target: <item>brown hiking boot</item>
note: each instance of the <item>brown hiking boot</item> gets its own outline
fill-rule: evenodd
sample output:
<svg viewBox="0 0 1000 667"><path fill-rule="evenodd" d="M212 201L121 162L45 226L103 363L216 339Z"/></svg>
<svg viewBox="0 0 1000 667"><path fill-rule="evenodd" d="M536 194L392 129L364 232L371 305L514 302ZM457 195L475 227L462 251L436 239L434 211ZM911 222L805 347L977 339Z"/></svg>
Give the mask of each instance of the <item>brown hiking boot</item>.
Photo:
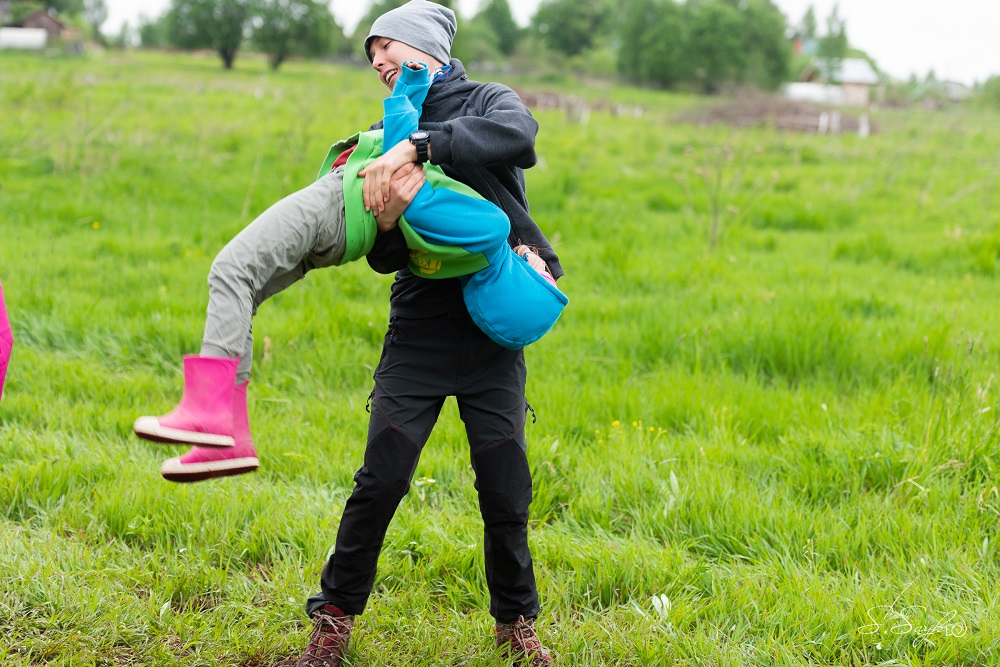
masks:
<svg viewBox="0 0 1000 667"><path fill-rule="evenodd" d="M495 627L496 633L496 645L504 650L506 656L531 667L543 667L555 664L555 660L550 651L542 645L534 629L534 619L526 619L522 616L512 623L497 623Z"/></svg>
<svg viewBox="0 0 1000 667"><path fill-rule="evenodd" d="M311 614L314 624L313 631L305 651L298 661L294 663L294 667L339 667L347 651L349 639L354 625L354 616L344 614L340 609L333 605L326 605Z"/></svg>

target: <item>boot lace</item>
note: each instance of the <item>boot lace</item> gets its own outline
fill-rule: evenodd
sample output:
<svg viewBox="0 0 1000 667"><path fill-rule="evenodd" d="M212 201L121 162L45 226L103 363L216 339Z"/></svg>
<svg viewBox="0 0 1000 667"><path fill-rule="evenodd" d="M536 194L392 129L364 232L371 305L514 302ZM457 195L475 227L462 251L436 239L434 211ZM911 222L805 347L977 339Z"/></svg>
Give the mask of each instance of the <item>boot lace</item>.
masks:
<svg viewBox="0 0 1000 667"><path fill-rule="evenodd" d="M533 619L526 619L522 616L512 623L498 623L497 628L497 646L505 646L507 653L513 656L530 659L530 665L537 667L554 664L554 661L548 649L542 644L535 631Z"/></svg>
<svg viewBox="0 0 1000 667"><path fill-rule="evenodd" d="M322 610L313 613L314 628L305 652L297 663L295 667L338 667L346 650L354 622L353 617L349 616L338 617Z"/></svg>

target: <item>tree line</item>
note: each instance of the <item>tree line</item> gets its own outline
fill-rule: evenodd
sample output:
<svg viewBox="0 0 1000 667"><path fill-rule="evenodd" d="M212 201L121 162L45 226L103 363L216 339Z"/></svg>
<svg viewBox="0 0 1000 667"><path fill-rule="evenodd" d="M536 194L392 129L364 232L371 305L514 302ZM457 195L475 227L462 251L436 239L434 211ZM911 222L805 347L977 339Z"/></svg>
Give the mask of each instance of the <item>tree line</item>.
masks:
<svg viewBox="0 0 1000 667"><path fill-rule="evenodd" d="M542 0L528 27L522 29L513 18L508 0L486 0L474 16L462 19L452 53L470 64L518 59L523 65L560 59L570 68L605 75L615 74L636 83L667 88L683 88L714 92L728 85L751 85L772 90L789 77L792 58L785 17L770 0L628 0ZM330 13L327 3L317 0L173 0L164 16L143 22L138 28L142 45L216 49L226 67L231 67L237 51L245 42L267 54L275 69L290 55L350 55L356 51L370 24L382 13L403 4L407 0L374 0L353 35L346 35ZM442 4L457 10L456 0L438 0Z"/></svg>
<svg viewBox="0 0 1000 667"><path fill-rule="evenodd" d="M771 91L790 78L794 65L787 19L770 0L542 0L528 26L522 27L514 20L508 0L484 0L475 16L462 18L452 54L469 64L511 64L520 69L543 69L616 77L646 86L714 93L730 86L752 86ZM271 67L277 70L290 56L363 58L359 45L373 21L384 12L403 4L407 0L373 0L351 36L347 35L331 13L328 0L173 0L160 17L142 17L136 29L124 28L118 43L137 41L143 47L216 50L225 68L233 68L239 49L250 48L266 54ZM108 16L103 0L14 0L19 11L35 6L86 17L101 42L100 26ZM847 47L843 23L836 24L836 8L824 46L838 51ZM817 32L811 7L803 21L806 32ZM437 0L457 11L457 0Z"/></svg>

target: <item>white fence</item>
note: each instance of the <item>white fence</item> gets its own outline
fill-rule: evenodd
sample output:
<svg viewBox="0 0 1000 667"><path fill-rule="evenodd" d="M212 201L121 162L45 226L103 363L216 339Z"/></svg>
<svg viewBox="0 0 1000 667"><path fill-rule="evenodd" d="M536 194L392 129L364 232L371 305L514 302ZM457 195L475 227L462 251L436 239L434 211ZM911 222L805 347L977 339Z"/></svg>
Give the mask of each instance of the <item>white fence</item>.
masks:
<svg viewBox="0 0 1000 667"><path fill-rule="evenodd" d="M42 50L46 46L48 34L46 30L39 28L0 28L0 49Z"/></svg>
<svg viewBox="0 0 1000 667"><path fill-rule="evenodd" d="M845 105L845 92L841 86L797 82L787 84L783 86L786 97L791 100L824 104L837 105Z"/></svg>

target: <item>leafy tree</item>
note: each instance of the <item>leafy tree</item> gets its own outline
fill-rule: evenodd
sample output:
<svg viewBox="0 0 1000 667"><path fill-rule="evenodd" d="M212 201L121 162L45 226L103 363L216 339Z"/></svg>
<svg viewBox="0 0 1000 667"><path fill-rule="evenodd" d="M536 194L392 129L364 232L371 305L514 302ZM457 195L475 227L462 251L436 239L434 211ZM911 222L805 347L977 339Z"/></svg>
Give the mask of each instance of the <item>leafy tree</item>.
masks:
<svg viewBox="0 0 1000 667"><path fill-rule="evenodd" d="M674 87L681 81L685 73L683 45L684 25L682 8L672 0L632 0L624 6L619 31L619 47L617 59L618 71L628 80L640 83L650 83L666 87Z"/></svg>
<svg viewBox="0 0 1000 667"><path fill-rule="evenodd" d="M123 49L136 45L137 34L130 23L126 20L121 26L117 34L107 40L109 46L118 49Z"/></svg>
<svg viewBox="0 0 1000 667"><path fill-rule="evenodd" d="M493 34L496 45L500 52L508 56L514 53L523 36L523 30L516 22L513 17L508 0L488 0L487 3L470 23L479 23Z"/></svg>
<svg viewBox="0 0 1000 667"><path fill-rule="evenodd" d="M498 36L489 23L480 14L468 21L462 23L457 33L451 50L452 56L461 60L466 64L480 63L490 61L495 61L501 58L502 54L499 44Z"/></svg>
<svg viewBox="0 0 1000 667"><path fill-rule="evenodd" d="M996 110L1000 110L1000 76L992 76L982 85L982 99L985 105Z"/></svg>
<svg viewBox="0 0 1000 667"><path fill-rule="evenodd" d="M32 13L39 11L49 11L61 15L69 16L82 14L84 11L84 4L85 0L14 0L11 5L11 12L13 20L17 21Z"/></svg>
<svg viewBox="0 0 1000 667"><path fill-rule="evenodd" d="M91 29L95 40L106 46L107 42L102 32L101 28L108 18L108 10L104 0L84 0L84 18Z"/></svg>
<svg viewBox="0 0 1000 667"><path fill-rule="evenodd" d="M172 0L172 4L168 12L168 31L170 42L181 49L211 48L218 52L226 69L231 69L242 41L250 26L253 7L251 0Z"/></svg>
<svg viewBox="0 0 1000 667"><path fill-rule="evenodd" d="M149 48L161 48L166 47L170 44L168 16L164 14L155 19L151 19L143 14L139 14L139 20L138 33L141 46Z"/></svg>
<svg viewBox="0 0 1000 667"><path fill-rule="evenodd" d="M327 5L317 0L260 0L254 19L253 41L256 47L267 54L270 68L276 71L289 55L324 55L333 51L335 43L344 41L343 35Z"/></svg>
<svg viewBox="0 0 1000 667"><path fill-rule="evenodd" d="M12 21L17 22L29 15L38 11L49 11L64 15L78 15L84 13L84 0L13 0L10 6Z"/></svg>
<svg viewBox="0 0 1000 667"><path fill-rule="evenodd" d="M43 3L48 10L53 10L59 14L76 15L84 13L84 0L45 0Z"/></svg>
<svg viewBox="0 0 1000 667"><path fill-rule="evenodd" d="M46 5L42 2L27 0L16 0L11 5L10 9L12 22L16 24L26 17L38 11L42 11L46 9Z"/></svg>
<svg viewBox="0 0 1000 667"><path fill-rule="evenodd" d="M802 36L809 39L814 39L817 34L817 21L815 15L814 7L811 4L803 17L800 25Z"/></svg>
<svg viewBox="0 0 1000 667"><path fill-rule="evenodd" d="M615 15L609 0L543 0L533 19L533 28L550 48L568 57L575 56L599 43L602 38L610 36L613 32Z"/></svg>
<svg viewBox="0 0 1000 667"><path fill-rule="evenodd" d="M775 88L787 79L791 63L791 47L786 38L786 19L771 0L689 0L683 7L673 0L631 0L622 8L618 33L618 71L629 80L669 87L685 84L713 93L730 84L750 84L767 89Z"/></svg>
<svg viewBox="0 0 1000 667"><path fill-rule="evenodd" d="M785 37L786 27L785 18L769 0L745 0L741 9L744 19L743 45L744 55L739 80L744 83L751 83L763 89L775 89L789 77L792 55L791 47Z"/></svg>
<svg viewBox="0 0 1000 667"><path fill-rule="evenodd" d="M839 5L835 4L826 22L827 26L826 34L819 38L817 54L824 64L826 78L831 81L837 81L843 59L847 56L849 44L846 32L846 22L839 15Z"/></svg>
<svg viewBox="0 0 1000 667"><path fill-rule="evenodd" d="M736 6L723 0L707 0L686 5L686 30L684 44L684 59L688 67L688 79L707 93L719 92L723 85L739 81L743 65L745 43L743 17Z"/></svg>

